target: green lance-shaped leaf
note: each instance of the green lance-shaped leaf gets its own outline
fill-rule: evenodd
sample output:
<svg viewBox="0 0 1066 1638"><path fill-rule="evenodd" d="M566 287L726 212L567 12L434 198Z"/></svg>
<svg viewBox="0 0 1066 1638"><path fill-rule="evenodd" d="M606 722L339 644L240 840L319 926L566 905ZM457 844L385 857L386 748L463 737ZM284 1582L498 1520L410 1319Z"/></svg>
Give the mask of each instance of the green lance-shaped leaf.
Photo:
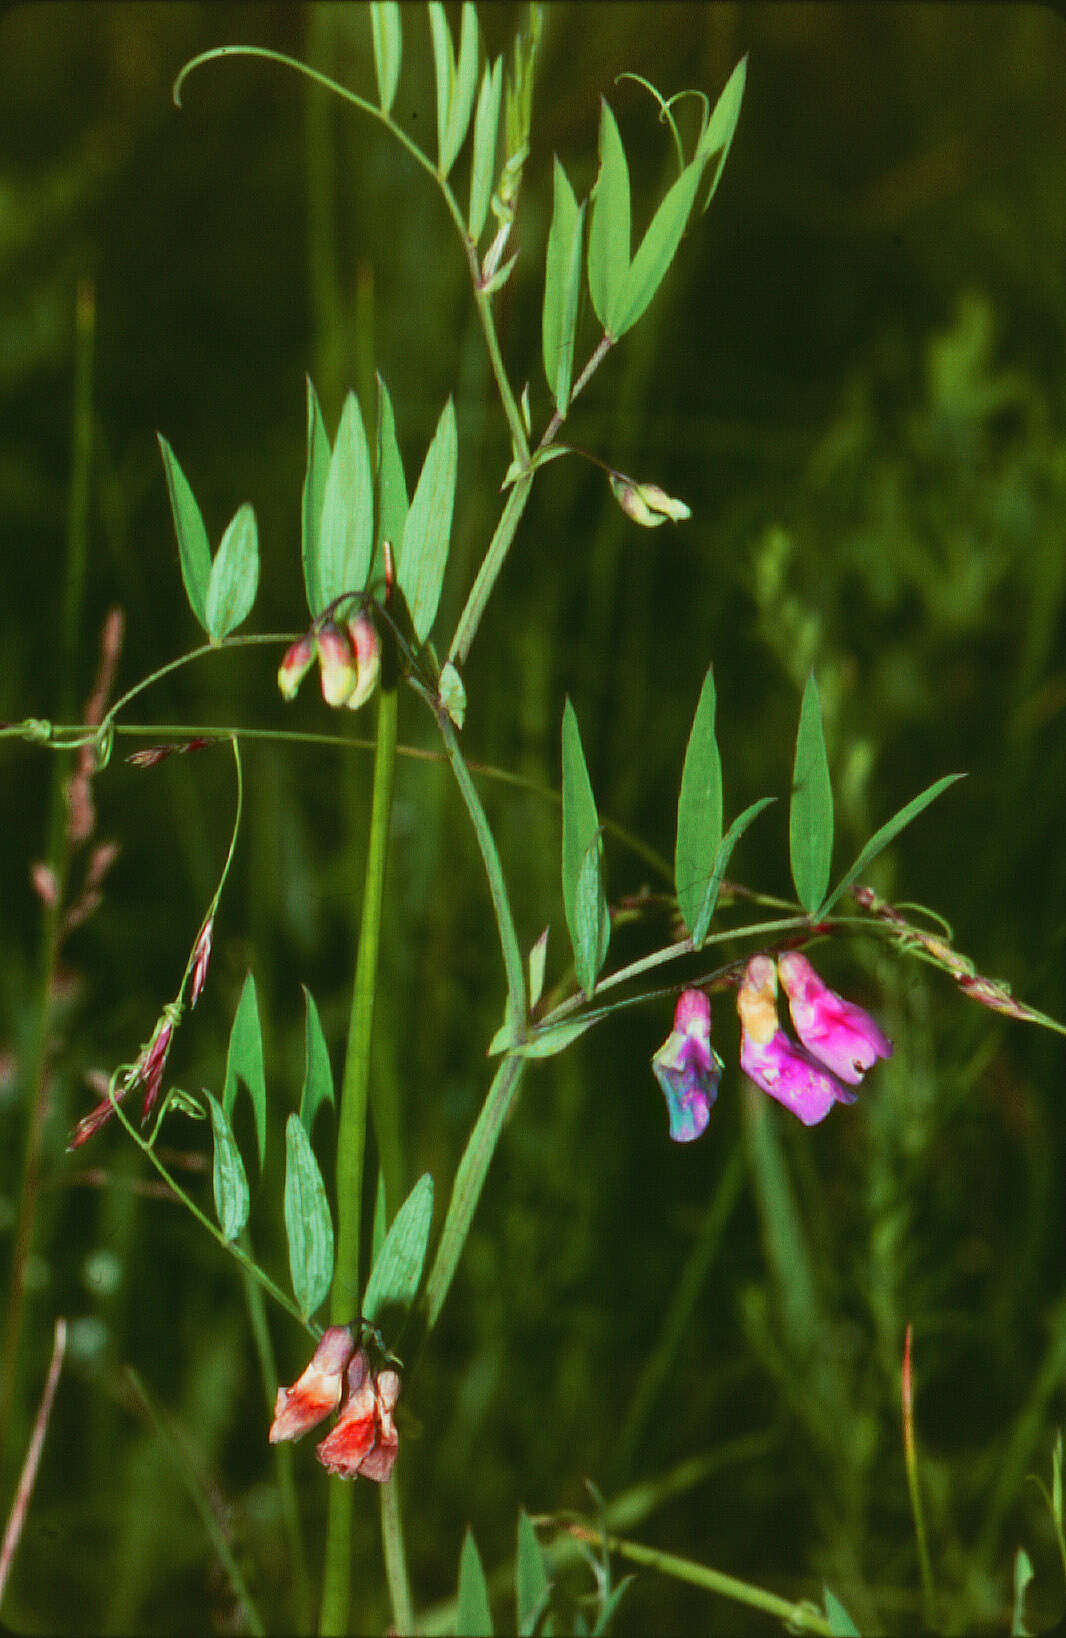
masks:
<svg viewBox="0 0 1066 1638"><path fill-rule="evenodd" d="M168 442L160 432L157 436L162 455L178 545L183 582L191 609L201 626L207 629L206 602L211 570L211 557L207 534L202 515L189 484Z"/></svg>
<svg viewBox="0 0 1066 1638"><path fill-rule="evenodd" d="M369 449L360 408L354 392L347 394L324 488L318 552L319 610L343 593L363 589L370 569L373 529L373 490Z"/></svg>
<svg viewBox="0 0 1066 1638"><path fill-rule="evenodd" d="M362 1316L373 1325L387 1309L394 1323L408 1314L420 1284L432 1221L434 1192L432 1176L426 1173L418 1180L394 1218L380 1252L375 1260L362 1302Z"/></svg>
<svg viewBox="0 0 1066 1638"><path fill-rule="evenodd" d="M301 522L302 535L301 552L306 594L310 612L313 616L321 612L327 601L321 590L319 566L319 546L323 506L332 450L316 392L311 380L307 376L307 431L306 464L302 493Z"/></svg>
<svg viewBox="0 0 1066 1638"><path fill-rule="evenodd" d="M628 269L631 237L630 214L630 187L628 166L614 117L605 99L601 99L601 118L599 138L600 168L592 196L588 251L589 288L595 313L607 332L614 336L613 324L621 299Z"/></svg>
<svg viewBox="0 0 1066 1638"><path fill-rule="evenodd" d="M680 911L691 934L695 932L722 837L723 801L721 760L715 732L716 696L712 665L706 673L687 745L678 802L675 854L675 885Z"/></svg>
<svg viewBox="0 0 1066 1638"><path fill-rule="evenodd" d="M734 849L743 834L760 812L774 802L775 798L765 797L750 805L733 823L722 840L715 856L711 873L692 931L693 947L699 950L706 938L717 902L723 878Z"/></svg>
<svg viewBox="0 0 1066 1638"><path fill-rule="evenodd" d="M738 121L746 82L747 55L734 68L699 139L696 158L706 159L718 151L719 157L703 209L707 209L719 183L731 146Z"/></svg>
<svg viewBox="0 0 1066 1638"><path fill-rule="evenodd" d="M695 199L703 169L703 161L697 158L690 162L672 185L660 204L629 267L612 313L611 332L617 339L633 326L645 311L666 274L678 249Z"/></svg>
<svg viewBox="0 0 1066 1638"><path fill-rule="evenodd" d="M457 434L454 407L450 396L443 410L424 462L406 518L397 571L397 583L406 600L418 642L424 642L433 624L439 603L449 545L457 475Z"/></svg>
<svg viewBox="0 0 1066 1638"><path fill-rule="evenodd" d="M907 825L953 783L966 776L962 772L941 777L908 803L875 832L863 848L854 863L828 897L820 908L820 914L826 914L830 909L872 862Z"/></svg>
<svg viewBox="0 0 1066 1638"><path fill-rule="evenodd" d="M213 642L220 642L245 619L253 606L259 580L259 557L256 520L252 506L244 502L226 528L211 569L205 605L205 616L208 633Z"/></svg>
<svg viewBox="0 0 1066 1638"><path fill-rule="evenodd" d="M451 35L440 0L430 0L428 8L436 82L438 150L438 174L446 178L465 139L470 120L477 83L478 35L476 6L469 0L464 0L461 12L459 57L456 61Z"/></svg>
<svg viewBox="0 0 1066 1638"><path fill-rule="evenodd" d="M825 1617L835 1638L860 1638L860 1630L843 1605L827 1586L823 1585Z"/></svg>
<svg viewBox="0 0 1066 1638"><path fill-rule="evenodd" d="M454 92L455 78L455 57L452 39L443 6L438 0L428 0L427 10L430 29L435 76L438 157L442 159L446 144L449 110Z"/></svg>
<svg viewBox="0 0 1066 1638"><path fill-rule="evenodd" d="M409 505L404 469L397 437L392 402L383 378L378 374L377 378L379 398L377 464L378 506L377 546L386 539L397 549L402 541Z"/></svg>
<svg viewBox="0 0 1066 1638"><path fill-rule="evenodd" d="M495 178L499 122L503 81L503 58L501 54L492 65L485 65L475 113L468 225L470 236L475 246L479 242L486 222L493 183Z"/></svg>
<svg viewBox="0 0 1066 1638"><path fill-rule="evenodd" d="M377 1259L386 1238L387 1228L387 1204L384 1171L379 1167L375 1198L371 1243L371 1267Z"/></svg>
<svg viewBox="0 0 1066 1638"><path fill-rule="evenodd" d="M554 207L547 248L542 326L543 361L547 381L560 415L566 415L570 400L575 334L581 286L584 205L579 208L564 169L556 156L554 163Z"/></svg>
<svg viewBox="0 0 1066 1638"><path fill-rule="evenodd" d="M302 986L306 1008L305 1035L304 1077L299 1109L299 1118L310 1138L317 1110L324 1103L334 1106L334 1085L328 1049L316 1004L307 986Z"/></svg>
<svg viewBox="0 0 1066 1638"><path fill-rule="evenodd" d="M793 878L800 904L812 916L822 902L828 885L833 847L833 801L817 685L812 671L806 683L801 708L795 755L790 815L790 858Z"/></svg>
<svg viewBox="0 0 1066 1638"><path fill-rule="evenodd" d="M209 1104L214 1144L213 1175L213 1191L217 1217L224 1237L228 1241L235 1240L247 1222L250 1205L250 1196L246 1174L227 1114L212 1094L205 1091Z"/></svg>
<svg viewBox="0 0 1066 1638"><path fill-rule="evenodd" d="M252 1102L260 1167L264 1163L266 1134L266 1094L262 1036L253 974L248 972L234 1017L229 1039L222 1104L227 1117L231 1120L239 1083L246 1086Z"/></svg>
<svg viewBox="0 0 1066 1638"><path fill-rule="evenodd" d="M461 1552L455 1625L456 1638L494 1638L487 1582L473 1534L468 1525Z"/></svg>
<svg viewBox="0 0 1066 1638"><path fill-rule="evenodd" d="M395 0L371 0L370 16L376 79L379 93L379 106L387 115L391 110L398 85L402 54L402 35L400 7Z"/></svg>
<svg viewBox="0 0 1066 1638"><path fill-rule="evenodd" d="M610 928L602 888L602 844L598 817L573 705L566 699L562 725L562 888L565 914L575 956L575 968L585 993L590 995L607 950Z"/></svg>
<svg viewBox="0 0 1066 1638"><path fill-rule="evenodd" d="M517 1533L517 1548L515 1576L517 1628L520 1638L531 1638L550 1597L550 1584L541 1549L532 1524L526 1512L523 1508L519 1513Z"/></svg>
<svg viewBox="0 0 1066 1638"><path fill-rule="evenodd" d="M334 1249L333 1227L324 1184L307 1132L299 1116L290 1113L286 1126L286 1167L283 1205L293 1291L302 1314L307 1318L319 1307L329 1290L333 1275Z"/></svg>

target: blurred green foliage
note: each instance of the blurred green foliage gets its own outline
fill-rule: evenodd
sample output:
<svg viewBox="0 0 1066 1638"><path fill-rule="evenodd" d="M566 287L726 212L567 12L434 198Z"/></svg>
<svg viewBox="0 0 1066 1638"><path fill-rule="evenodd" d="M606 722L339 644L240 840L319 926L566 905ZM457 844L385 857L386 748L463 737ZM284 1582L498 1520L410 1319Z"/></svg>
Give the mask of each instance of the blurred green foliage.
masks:
<svg viewBox="0 0 1066 1638"><path fill-rule="evenodd" d="M694 224L661 293L573 411L571 439L692 505L693 522L647 534L629 525L593 467L561 460L544 471L467 671L466 753L557 788L561 702L573 697L600 809L670 855L683 749L705 667L714 660L727 815L766 793L782 798L739 847L731 873L768 891L787 891L786 791L802 678L817 667L837 796L838 864L897 806L942 772L970 771L879 863L875 886L940 908L979 967L1062 1018L1065 915L1066 275L1066 31L1040 8L590 4L547 8L518 228L523 258L497 305L512 380L529 378L538 421L550 408L540 371L541 274L557 152L581 199L595 179L599 94L609 93L631 162L639 232L673 161L650 99L620 71L716 94L738 57L750 52L745 109L712 212ZM660 1503L628 1533L799 1598L830 1584L864 1630L921 1628L919 1582L898 1425L903 1326L914 1322L920 1469L945 1631L1004 1630L1018 1543L1036 1564L1030 1609L1048 1622L1063 1608L1048 1516L1025 1473L1047 1470L1053 1430L1066 1413L1066 1273L1062 1252L1062 1041L968 1006L939 974L857 947L827 956L826 976L871 1004L897 1045L850 1110L808 1133L741 1087L728 1006L718 1007L723 1090L702 1143L674 1148L647 1061L669 1029L668 1008L632 1012L531 1073L491 1173L462 1269L416 1379L399 1467L416 1596L427 1605L452 1595L468 1521L488 1572L514 1552L516 1512L587 1506L586 1475L608 1494L647 1481ZM303 608L298 546L307 369L333 429L345 391L386 376L409 471L452 389L460 422L459 500L439 632L449 632L494 521L508 452L457 247L435 191L376 129L267 62L213 63L171 104L172 77L195 51L236 40L287 50L366 90L373 84L369 24L358 6L97 4L16 6L0 17L0 512L4 571L0 718L45 715L89 694L105 609L126 610L121 687L192 644L155 432L170 439L216 539L241 501L255 503L263 560L256 629L294 629ZM66 1133L88 1104L84 1073L132 1057L179 975L226 846L232 806L229 758L210 751L145 773L116 760L96 783L97 835L123 845L100 912L69 942L16 1405L2 1456L6 1509L44 1376L54 1314L70 1317L72 1344L3 1621L18 1631L233 1629L233 1600L180 1479L123 1372L131 1362L186 1443L251 1588L275 1631L295 1621L254 1352L236 1273L172 1206L154 1197L117 1129L66 1157ZM300 1095L304 981L317 999L336 1067L348 1004L368 801L368 757L248 745L248 823L222 911L209 988L171 1059L176 1081L220 1089L229 1021L249 966L261 995L274 1119L264 1176L252 1179L255 1249L282 1277L281 1132ZM406 1130L383 1137L405 1189L426 1169L443 1197L488 1080L481 1052L499 1021L503 989L476 848L444 768L410 761L400 767L374 1073L400 1085ZM8 742L1 753L0 1228L15 1223L41 928L27 867L45 850L51 760ZM211 658L148 695L149 720L323 727L313 691L282 709L266 652ZM485 785L525 943L550 919L549 982L563 947L558 810L535 797ZM80 279L96 292L89 558L76 651L66 669L59 640L71 475L75 289ZM770 1631L767 1619L643 1573L615 1618L618 1631ZM435 118L426 22L410 7L397 117L428 142ZM356 1551L367 1626L386 1620L375 1507L358 1492ZM301 1446L295 1464L313 1569L319 1564L325 1481ZM284 1319L273 1327L283 1381L302 1368L304 1341ZM608 845L610 896L639 889L644 867ZM506 49L522 11L484 8L489 51ZM404 697L400 739L431 745L430 725ZM661 1477L694 1457L707 1463L676 1495ZM203 1170L207 1135L189 1124L186 1165ZM643 934L624 931L611 960L641 953Z"/></svg>

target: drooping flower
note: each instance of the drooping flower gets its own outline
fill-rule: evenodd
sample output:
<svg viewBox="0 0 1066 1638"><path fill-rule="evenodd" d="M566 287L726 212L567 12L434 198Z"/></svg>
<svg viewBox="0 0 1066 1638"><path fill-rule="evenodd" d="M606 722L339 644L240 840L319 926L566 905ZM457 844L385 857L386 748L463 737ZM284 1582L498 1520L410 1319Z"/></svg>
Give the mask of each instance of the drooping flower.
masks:
<svg viewBox="0 0 1066 1638"><path fill-rule="evenodd" d="M355 710L365 703L376 685L380 672L380 641L374 621L366 613L361 613L348 620L348 631L354 655L356 668L356 682L353 690L346 702L348 709Z"/></svg>
<svg viewBox="0 0 1066 1638"><path fill-rule="evenodd" d="M793 1025L804 1047L844 1081L856 1086L877 1059L891 1056L892 1045L869 1014L827 987L804 956L797 952L786 952L779 957L777 966L782 985L788 996Z"/></svg>
<svg viewBox="0 0 1066 1638"><path fill-rule="evenodd" d="M328 705L336 707L346 704L357 685L358 673L355 654L347 631L335 622L329 620L318 630L317 643L320 668L320 678L323 697Z"/></svg>
<svg viewBox="0 0 1066 1638"><path fill-rule="evenodd" d="M278 686L283 698L290 702L295 696L302 680L313 663L317 653L315 639L311 633L305 633L285 651L278 673Z"/></svg>
<svg viewBox="0 0 1066 1638"><path fill-rule="evenodd" d="M358 1349L348 1367L348 1396L338 1421L328 1436L317 1445L316 1455L327 1470L340 1478L353 1478L360 1475L379 1483L389 1478L398 1450L398 1436L392 1415L400 1390L400 1377L391 1369L372 1374L364 1349Z"/></svg>
<svg viewBox="0 0 1066 1638"><path fill-rule="evenodd" d="M708 997L699 989L687 989L681 992L676 1006L673 1031L652 1058L652 1068L667 1102L670 1138L676 1142L690 1142L699 1137L707 1126L711 1107L716 1099L722 1066L710 1043L711 1009Z"/></svg>
<svg viewBox="0 0 1066 1638"><path fill-rule="evenodd" d="M355 1340L349 1327L333 1326L324 1332L308 1366L292 1388L279 1387L276 1398L274 1419L269 1434L270 1443L297 1439L337 1408L340 1402L347 1368L355 1353Z"/></svg>
<svg viewBox="0 0 1066 1638"><path fill-rule="evenodd" d="M823 1120L835 1102L852 1103L856 1095L802 1047L791 1041L779 1024L776 1005L777 976L772 958L757 955L749 961L736 999L741 1023L741 1067L758 1086L797 1116L807 1126Z"/></svg>

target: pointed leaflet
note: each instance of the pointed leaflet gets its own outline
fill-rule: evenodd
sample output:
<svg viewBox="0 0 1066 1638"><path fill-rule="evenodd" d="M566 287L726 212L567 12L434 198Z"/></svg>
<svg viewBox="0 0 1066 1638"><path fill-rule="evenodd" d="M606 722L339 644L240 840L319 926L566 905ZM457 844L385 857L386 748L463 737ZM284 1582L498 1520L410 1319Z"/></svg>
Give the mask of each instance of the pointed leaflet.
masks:
<svg viewBox="0 0 1066 1638"><path fill-rule="evenodd" d="M301 518L302 538L301 551L306 594L310 612L314 617L324 608L326 600L321 594L319 579L319 540L326 481L330 467L331 447L316 392L311 380L307 376L307 435L305 476L303 484Z"/></svg>
<svg viewBox="0 0 1066 1638"><path fill-rule="evenodd" d="M707 197L702 208L706 211L717 188L728 156L738 121L746 82L747 55L736 66L718 100L698 143L697 157L703 159L718 151L719 158Z"/></svg>
<svg viewBox="0 0 1066 1638"><path fill-rule="evenodd" d="M690 933L695 931L722 836L723 806L721 761L715 733L716 697L712 665L706 673L687 745L678 802L675 854L675 885L679 908Z"/></svg>
<svg viewBox="0 0 1066 1638"><path fill-rule="evenodd" d="M790 815L790 858L793 878L800 904L810 915L815 913L822 901L828 885L833 845L833 802L817 685L812 671L806 683L801 708L795 755Z"/></svg>
<svg viewBox="0 0 1066 1638"><path fill-rule="evenodd" d="M328 1293L333 1274L334 1246L333 1228L324 1183L305 1128L298 1115L290 1113L286 1126L286 1168L284 1188L284 1214L293 1291L302 1314L307 1318L317 1309Z"/></svg>
<svg viewBox="0 0 1066 1638"><path fill-rule="evenodd" d="M942 777L924 790L901 809L870 838L851 867L820 908L820 913L825 914L866 868L911 821L954 782L966 776L960 772Z"/></svg>
<svg viewBox="0 0 1066 1638"><path fill-rule="evenodd" d="M487 1584L478 1550L469 1525L465 1534L461 1553L455 1623L456 1638L492 1638L493 1630Z"/></svg>
<svg viewBox="0 0 1066 1638"><path fill-rule="evenodd" d="M397 1213L374 1264L363 1299L361 1314L370 1323L377 1323L378 1316L387 1308L405 1317L413 1302L421 1279L433 1214L433 1179L427 1172L418 1181Z"/></svg>
<svg viewBox="0 0 1066 1638"><path fill-rule="evenodd" d="M611 334L618 338L634 325L644 312L665 276L677 251L695 199L703 169L703 161L697 157L689 164L675 181L661 202L628 269L612 313Z"/></svg>
<svg viewBox="0 0 1066 1638"><path fill-rule="evenodd" d="M447 21L440 0L430 0L428 7L436 82L438 153L438 175L446 178L464 141L469 124L477 80L478 35L476 6L469 0L464 0L461 13L459 58L457 63Z"/></svg>
<svg viewBox="0 0 1066 1638"><path fill-rule="evenodd" d="M495 178L499 120L503 80L503 58L499 55L494 64L485 66L475 116L471 172L468 226L471 239L476 246L480 240L486 221L493 182Z"/></svg>
<svg viewBox="0 0 1066 1638"><path fill-rule="evenodd" d="M580 983L588 995L606 953L610 928L603 897L601 865L602 849L598 817L583 752L576 715L568 698L565 703L562 726L562 886L564 907Z"/></svg>
<svg viewBox="0 0 1066 1638"><path fill-rule="evenodd" d="M310 991L302 985L306 1008L305 1031L305 1069L298 1116L308 1136L312 1134L315 1116L322 1103L334 1104L334 1085L328 1050L316 1005Z"/></svg>
<svg viewBox="0 0 1066 1638"><path fill-rule="evenodd" d="M246 618L254 602L259 576L259 559L256 520L252 506L246 502L238 510L225 531L211 569L205 604L205 622L212 642L220 642Z"/></svg>
<svg viewBox="0 0 1066 1638"><path fill-rule="evenodd" d="M525 1510L521 1508L518 1521L516 1567L515 1572L517 1632L525 1638L531 1638L550 1596L550 1585L541 1549L532 1524Z"/></svg>
<svg viewBox="0 0 1066 1638"><path fill-rule="evenodd" d="M347 394L324 488L318 548L318 589L322 608L343 593L363 590L370 567L373 521L373 492L369 451L361 413L354 391Z"/></svg>
<svg viewBox="0 0 1066 1638"><path fill-rule="evenodd" d="M549 929L546 927L531 948L528 960L529 982L529 1005L531 1009L536 1007L542 995L546 968L546 958Z"/></svg>
<svg viewBox="0 0 1066 1638"><path fill-rule="evenodd" d="M254 979L250 971L246 978L234 1017L229 1039L222 1105L227 1117L231 1119L238 1089L238 1080L244 1083L251 1098L255 1122L260 1168L264 1162L266 1133L266 1096L262 1038Z"/></svg>
<svg viewBox="0 0 1066 1638"><path fill-rule="evenodd" d="M705 941L717 902L724 874L734 849L743 834L760 812L774 802L775 798L765 797L750 805L731 826L722 840L716 853L710 877L692 931L692 941L695 949L699 949Z"/></svg>
<svg viewBox="0 0 1066 1638"><path fill-rule="evenodd" d="M581 284L581 258L584 204L579 211L572 188L557 157L554 161L554 206L546 253L545 286L542 319L542 349L546 378L560 415L566 415L570 397L575 333Z"/></svg>
<svg viewBox="0 0 1066 1638"><path fill-rule="evenodd" d="M614 117L605 99L601 99L601 119L599 139L600 168L592 196L588 252L589 287L594 309L605 330L613 335L613 320L629 266L630 240L630 188L628 166Z"/></svg>
<svg viewBox="0 0 1066 1638"><path fill-rule="evenodd" d="M206 629L206 598L211 569L211 556L206 530L200 510L186 478L168 442L161 433L157 433L165 470L172 513L178 543L182 577L190 606L199 623Z"/></svg>
<svg viewBox="0 0 1066 1638"><path fill-rule="evenodd" d="M402 52L402 35L399 5L393 0L374 0L369 7L376 78L379 94L379 105L385 114L390 112L398 84Z"/></svg>
<svg viewBox="0 0 1066 1638"><path fill-rule="evenodd" d="M225 1112L213 1095L205 1090L209 1104L214 1144L213 1175L213 1192L217 1216L224 1238L229 1242L237 1238L247 1221L250 1205L250 1194L246 1175L230 1122Z"/></svg>
<svg viewBox="0 0 1066 1638"><path fill-rule="evenodd" d="M404 469L398 444L392 402L383 378L377 374L378 396L377 480L378 492L378 518L376 544L387 539L398 552L401 543L409 505Z"/></svg>
<svg viewBox="0 0 1066 1638"><path fill-rule="evenodd" d="M397 570L397 582L405 598L419 642L424 642L433 624L439 603L449 544L457 474L457 438L454 406L449 396L426 456L406 518Z"/></svg>
<svg viewBox="0 0 1066 1638"><path fill-rule="evenodd" d="M823 1584L825 1615L834 1638L860 1638L860 1630L845 1608L828 1587Z"/></svg>
<svg viewBox="0 0 1066 1638"><path fill-rule="evenodd" d="M449 110L454 92L455 76L455 54L450 31L443 7L438 0L428 0L427 8L431 39L435 77L438 156L442 156L445 150Z"/></svg>

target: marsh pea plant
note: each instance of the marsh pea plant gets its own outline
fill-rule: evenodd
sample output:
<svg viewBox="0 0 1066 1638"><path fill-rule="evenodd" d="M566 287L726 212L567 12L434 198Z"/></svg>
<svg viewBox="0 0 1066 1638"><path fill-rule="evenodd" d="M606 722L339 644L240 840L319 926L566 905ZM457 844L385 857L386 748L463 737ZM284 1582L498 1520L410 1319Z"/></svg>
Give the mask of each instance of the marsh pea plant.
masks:
<svg viewBox="0 0 1066 1638"><path fill-rule="evenodd" d="M323 748L344 742L345 712L374 711L376 730L360 928L340 1086L316 1000L305 990L304 1079L298 1107L285 1115L273 1097L254 973L244 979L216 1092L179 1089L168 1080L170 1048L211 979L212 952L225 935L225 888L247 804L239 728L162 732L126 759L143 768L223 742L234 765L233 835L211 899L199 909L182 976L128 1061L116 1066L69 1137L74 1151L117 1122L168 1191L239 1266L273 1414L247 1436L276 1448L279 1506L291 1555L293 1607L280 1618L331 1635L366 1626L366 1592L352 1585L354 1515L376 1494L394 1631L492 1632L492 1617L522 1632L604 1632L629 1583L612 1581L612 1557L686 1581L810 1632L857 1631L840 1598L794 1602L711 1568L620 1537L592 1485L593 1518L518 1516L512 1592L486 1574L471 1531L461 1545L457 1600L430 1618L409 1581L398 1487L407 1437L431 1438L440 1413L420 1398L419 1371L466 1248L490 1164L518 1102L530 1060L551 1058L625 1009L656 1009L667 1037L650 1062L647 1095L664 1094L663 1144L706 1141L716 1099L739 1096L743 1076L802 1124L863 1120L863 1101L894 1045L872 1011L828 986L817 968L832 944L837 968L855 940L941 968L964 996L1015 1018L1062 1030L960 955L936 913L887 903L863 880L876 858L961 775L951 772L905 802L834 877L834 800L815 673L805 682L794 741L782 751L783 787L728 817L716 730L717 696L741 685L707 667L686 746L680 746L675 857L660 891L607 900L605 844L633 841L599 813L572 701L561 719L561 894L568 940L546 929L525 949L516 924L507 874L480 792L495 770L471 769L463 748L468 660L542 468L564 457L594 466L635 528L686 527L691 509L644 472L630 473L561 437L573 405L653 301L687 232L697 232L723 175L742 108L747 62L739 61L713 104L699 89L666 96L637 74L676 158L676 171L634 249L628 160L609 100L601 100L596 183L580 201L558 157L543 267L516 231L530 146L539 16L534 6L510 53L482 63L477 8L462 4L456 37L441 5L427 6L436 95L436 149L428 154L392 115L416 21L413 9L379 3L366 8L376 72L374 95L336 82L295 59L259 47L219 46L184 65L173 90L178 106L206 67L253 55L314 81L404 150L443 199L465 265L512 460L499 475L499 514L452 631L438 629L460 467L456 410L445 401L416 476L405 468L384 360L370 418L350 391L332 435L308 378L300 550L307 606L283 633L237 634L254 609L260 572L254 509L240 504L213 553L195 492L166 436L158 437L188 603L207 640L165 664L107 705L118 648L113 635L87 720L67 725L30 718L3 731L79 759L68 792L72 816L123 740L147 731L129 720L130 706L166 674L242 645L268 651L283 702L320 685ZM453 1178L420 1177L401 1204L367 1171L372 1043L401 696L431 721L480 853L499 949L502 1019L492 1040L471 1043L471 1059L488 1056L492 1074ZM531 389L518 390L497 329L497 301L510 280L542 280L542 364L551 406L536 426ZM238 1098L247 1098L259 1169L271 1143L284 1142L285 1274L253 1250L248 1162L234 1126ZM787 801L791 902L742 883L734 869L746 832L776 800ZM322 1580L316 1592L308 1575L289 1443L315 1428L326 1515ZM57 941L93 907L111 856L103 846L89 857L81 898L71 898L67 870L37 876ZM177 1117L201 1119L211 1134L212 1204L180 1180L164 1142ZM902 1362L904 1448L927 1616L937 1615L915 1455L909 1330ZM277 1385L267 1303L283 1327L303 1328L307 1366L291 1386ZM242 1570L205 1505L205 1519L247 1631L267 1629ZM581 1609L555 1600L551 1575L563 1549L584 1554L592 1587ZM612 933L622 924L667 931L654 949L611 968ZM25 1293L17 1255L3 1363L7 1403ZM715 1048L711 1009L739 1015L739 1055ZM323 1165L320 1115L335 1122L335 1171ZM302 738L280 726L268 732L279 743ZM31 1132L26 1179L38 1169Z"/></svg>

